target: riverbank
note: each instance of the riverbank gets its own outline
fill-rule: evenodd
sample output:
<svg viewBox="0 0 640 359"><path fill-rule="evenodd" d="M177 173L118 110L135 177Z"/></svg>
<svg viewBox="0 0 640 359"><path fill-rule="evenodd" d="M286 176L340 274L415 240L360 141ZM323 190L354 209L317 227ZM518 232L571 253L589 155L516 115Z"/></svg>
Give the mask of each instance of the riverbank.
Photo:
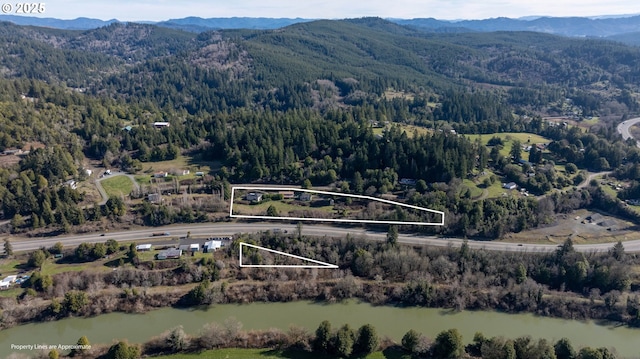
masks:
<svg viewBox="0 0 640 359"><path fill-rule="evenodd" d="M248 281L216 282L210 284L198 283L189 283L173 286L114 288L105 289L86 297L86 302L74 312L64 309L71 305L67 298L47 300L26 296L14 305L4 305L1 324L4 329L23 324L59 320L69 317L94 317L112 312L129 313L144 313L155 309L172 307L185 308L213 304L284 303L303 300L310 300L329 304L351 299L357 299L377 306L397 306L438 308L455 312L469 310L496 310L508 313L529 313L542 316L578 320L603 320L624 323L621 313L626 308L620 303L609 304L602 300L586 300L582 297L564 292L542 291L538 287L524 286L519 291L521 295L513 295L513 289L489 290L472 290L461 298L458 285L427 285L421 282L395 283L363 279L348 276L340 279L271 281L265 282ZM4 303L13 299L3 298Z"/></svg>
<svg viewBox="0 0 640 359"><path fill-rule="evenodd" d="M334 356L311 353L299 350L255 349L232 348L230 349L224 349L208 350L196 353L186 353L163 355L154 357L158 359L245 359L249 358L258 359L289 359L294 358L317 359L335 359ZM357 357L360 359L386 359L390 358L397 359L412 359L412 355L399 349L389 349L385 351L379 351L363 356Z"/></svg>
<svg viewBox="0 0 640 359"><path fill-rule="evenodd" d="M171 329L181 326L186 334L195 340L205 335L207 345L234 346L241 348L253 347L267 338L281 338L280 333L304 333L299 335L306 338L325 320L330 321L336 329L347 323L354 330L367 323L375 327L382 341L399 343L406 332L412 328L432 340L443 330L458 328L465 344L471 343L476 332L482 332L487 337L496 337L512 338L530 336L533 341L544 339L551 343L566 336L577 349L585 346L615 348L621 357L638 357L637 339L640 334L640 330L612 325L601 325L592 321L565 320L535 316L530 314L509 314L492 311L468 311L460 312L431 308L376 306L352 300L346 302L330 304L305 301L281 303L221 304L205 307L187 309L165 308L138 314L113 313L89 318L70 318L52 322L29 324L0 331L0 358L11 354L9 344L27 344L28 338L40 338L39 343L54 344L75 344L81 336L86 336L93 345L109 345L115 341L127 338L130 343L156 343L142 346L148 352L159 352L157 348L166 345L163 339ZM241 330L247 333L235 342L226 337ZM277 341L267 347L278 348ZM271 334L257 335L258 330Z"/></svg>

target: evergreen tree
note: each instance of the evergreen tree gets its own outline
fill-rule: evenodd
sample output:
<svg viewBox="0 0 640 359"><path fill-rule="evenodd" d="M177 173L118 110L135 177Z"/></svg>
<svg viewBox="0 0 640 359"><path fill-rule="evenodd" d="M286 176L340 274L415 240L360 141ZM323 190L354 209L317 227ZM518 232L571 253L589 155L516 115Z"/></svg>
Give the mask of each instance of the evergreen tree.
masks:
<svg viewBox="0 0 640 359"><path fill-rule="evenodd" d="M402 347L411 353L414 353L417 346L420 338L420 334L416 331L412 329L411 329L403 336L401 341Z"/></svg>
<svg viewBox="0 0 640 359"><path fill-rule="evenodd" d="M464 347L462 337L457 329L449 329L438 334L434 343L433 348L433 352L436 357L441 358L459 358L463 355Z"/></svg>
<svg viewBox="0 0 640 359"><path fill-rule="evenodd" d="M345 323L336 333L334 340L334 347L336 354L344 358L346 358L350 356L353 350L353 346L355 341L355 335L353 331L349 325Z"/></svg>
<svg viewBox="0 0 640 359"><path fill-rule="evenodd" d="M576 352L569 340L569 339L565 338L561 338L554 346L554 351L557 359L576 359Z"/></svg>
<svg viewBox="0 0 640 359"><path fill-rule="evenodd" d="M398 231L397 226L393 225L390 225L388 230L387 237L387 243L391 245L396 245L398 240Z"/></svg>
<svg viewBox="0 0 640 359"><path fill-rule="evenodd" d="M78 348L71 349L70 356L80 356L85 352L86 352L89 346L90 346L90 342L86 336L83 336L78 339L76 345L80 347Z"/></svg>
<svg viewBox="0 0 640 359"><path fill-rule="evenodd" d="M522 158L522 147L520 141L516 140L514 140L510 151L510 155L512 159L515 163L518 163Z"/></svg>
<svg viewBox="0 0 640 359"><path fill-rule="evenodd" d="M357 334L357 338L356 342L354 346L354 353L363 354L367 354L372 353L376 351L379 345L379 339L376 331L374 327L370 324L366 324L359 328Z"/></svg>
<svg viewBox="0 0 640 359"><path fill-rule="evenodd" d="M6 256L12 256L13 254L13 249L12 245L8 239L4 239L4 252Z"/></svg>
<svg viewBox="0 0 640 359"><path fill-rule="evenodd" d="M315 338L313 342L314 347L316 351L323 353L328 353L331 348L331 343L330 345L332 335L330 322L325 320L319 326L316 330L315 334Z"/></svg>

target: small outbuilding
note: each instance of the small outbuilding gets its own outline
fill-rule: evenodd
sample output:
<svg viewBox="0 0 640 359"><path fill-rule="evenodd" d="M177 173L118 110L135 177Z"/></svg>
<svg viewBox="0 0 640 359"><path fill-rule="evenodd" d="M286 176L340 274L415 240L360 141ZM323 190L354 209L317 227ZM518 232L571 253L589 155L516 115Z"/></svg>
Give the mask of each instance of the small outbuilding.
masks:
<svg viewBox="0 0 640 359"><path fill-rule="evenodd" d="M136 248L137 251L151 251L152 249L152 244L140 244L142 245L137 245Z"/></svg>
<svg viewBox="0 0 640 359"><path fill-rule="evenodd" d="M161 260L168 259L175 259L179 258L182 254L182 250L181 250L177 248L171 248L162 251L157 254L157 259Z"/></svg>
<svg viewBox="0 0 640 359"><path fill-rule="evenodd" d="M211 240L204 243L203 250L204 253L208 253L213 252L222 247L222 241L220 240Z"/></svg>
<svg viewBox="0 0 640 359"><path fill-rule="evenodd" d="M246 200L253 202L258 202L262 201L263 195L262 193L252 192L251 192L246 195Z"/></svg>

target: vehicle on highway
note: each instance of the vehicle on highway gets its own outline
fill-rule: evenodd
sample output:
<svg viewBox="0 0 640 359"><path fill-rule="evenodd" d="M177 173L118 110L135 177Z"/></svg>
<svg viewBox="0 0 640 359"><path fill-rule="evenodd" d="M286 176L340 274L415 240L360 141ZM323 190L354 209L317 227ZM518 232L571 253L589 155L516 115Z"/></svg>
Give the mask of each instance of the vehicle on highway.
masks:
<svg viewBox="0 0 640 359"><path fill-rule="evenodd" d="M170 234L170 232L155 232L157 233L153 233L152 236L169 236Z"/></svg>

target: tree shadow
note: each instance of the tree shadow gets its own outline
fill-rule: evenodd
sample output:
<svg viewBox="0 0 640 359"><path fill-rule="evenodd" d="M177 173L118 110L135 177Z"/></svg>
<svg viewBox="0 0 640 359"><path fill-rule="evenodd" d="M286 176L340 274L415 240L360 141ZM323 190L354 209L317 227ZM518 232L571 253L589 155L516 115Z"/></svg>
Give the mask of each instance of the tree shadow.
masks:
<svg viewBox="0 0 640 359"><path fill-rule="evenodd" d="M396 346L391 346L382 351L384 358L389 359L412 359L412 356L401 348L402 347Z"/></svg>

